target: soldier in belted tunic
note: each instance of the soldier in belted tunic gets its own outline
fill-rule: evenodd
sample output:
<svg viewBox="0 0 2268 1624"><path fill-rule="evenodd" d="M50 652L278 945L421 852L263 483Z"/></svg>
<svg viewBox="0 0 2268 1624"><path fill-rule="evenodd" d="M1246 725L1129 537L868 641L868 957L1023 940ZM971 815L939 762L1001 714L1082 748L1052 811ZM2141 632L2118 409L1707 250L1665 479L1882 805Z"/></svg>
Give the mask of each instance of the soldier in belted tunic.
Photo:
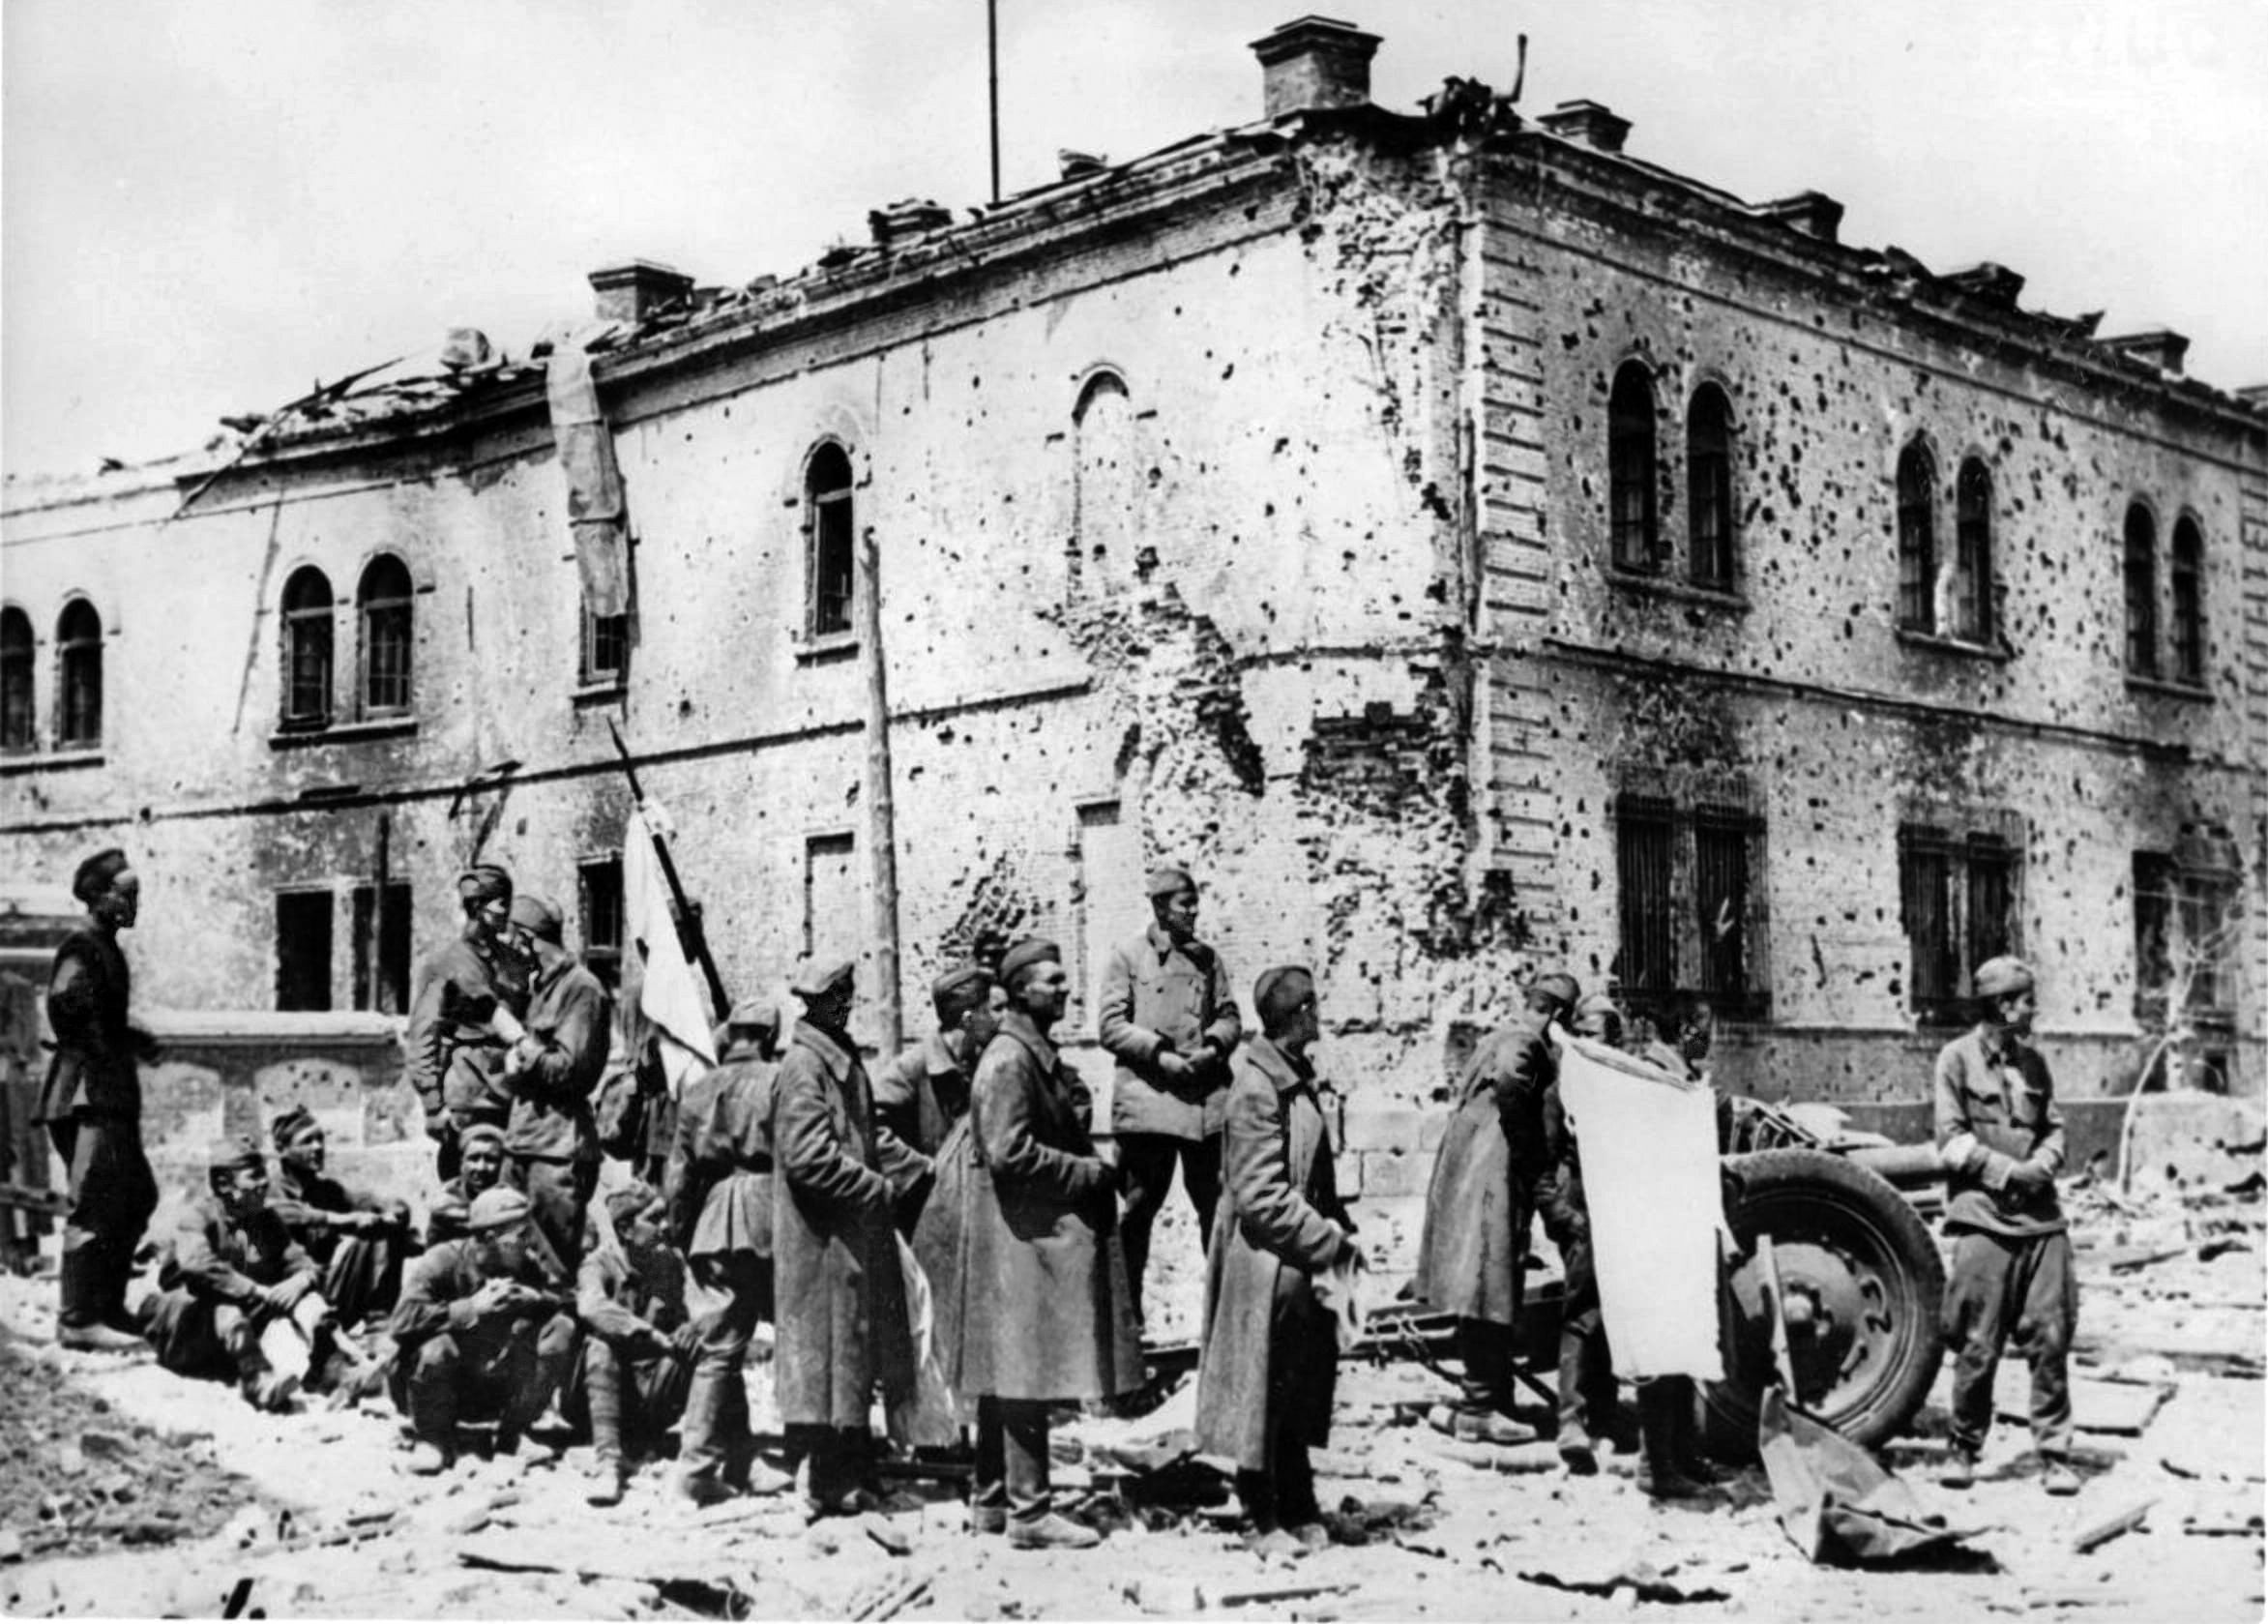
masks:
<svg viewBox="0 0 2268 1624"><path fill-rule="evenodd" d="M370 1317L389 1315L398 1302L402 1269L413 1238L407 1202L347 1188L327 1174L327 1136L313 1115L303 1105L278 1116L269 1127L278 1157L278 1177L267 1203L322 1271L321 1291L343 1325L358 1326Z"/></svg>
<svg viewBox="0 0 2268 1624"><path fill-rule="evenodd" d="M1106 963L1098 1009L1101 1044L1117 1059L1110 1115L1126 1195L1122 1233L1137 1322L1153 1226L1169 1192L1176 1162L1196 1219L1200 1246L1209 1244L1220 1187L1221 1132L1232 1052L1242 1033L1227 968L1218 951L1195 937L1199 890L1186 870L1168 866L1155 870L1147 882L1155 922L1142 935L1113 950Z"/></svg>
<svg viewBox="0 0 2268 1624"><path fill-rule="evenodd" d="M45 1003L55 1049L33 1118L45 1126L57 1155L68 1168L70 1205L61 1255L58 1341L65 1348L124 1352L142 1345L124 1303L136 1249L158 1202L158 1190L141 1143L139 1063L157 1058L158 1045L129 1019L131 974L117 936L138 919L139 881L122 851L112 847L85 859L75 871L72 892L89 910L88 924L68 935L54 955Z"/></svg>
<svg viewBox="0 0 2268 1624"><path fill-rule="evenodd" d="M1947 1176L1946 1230L1954 1243L1941 1328L1954 1356L1950 1450L1940 1480L1947 1488L1968 1488L1993 1413L1994 1375L2004 1345L2013 1341L2031 1365L2030 1417L2045 1488L2051 1495L2077 1494L2081 1485L2072 1465L2073 1419L2067 1366L2077 1313L2077 1286L2068 1228L2054 1182L2066 1156L2064 1126L2047 1062L2029 1041L2038 1003L2034 971L2019 960L2002 956L1978 966L1973 980L1979 1023L1941 1050L1934 1071L1935 1139Z"/></svg>
<svg viewBox="0 0 2268 1624"><path fill-rule="evenodd" d="M507 1055L523 1029L517 1019L527 998L522 970L511 955L508 929L514 883L505 870L485 863L463 871L457 884L465 920L463 930L422 966L405 1035L407 1078L424 1107L427 1133L437 1142L437 1170L444 1180L457 1174L463 1130L477 1122L505 1127L514 1100L501 1076Z"/></svg>
<svg viewBox="0 0 2268 1624"><path fill-rule="evenodd" d="M509 916L515 958L526 967L527 1001L521 1019L524 1031L504 1058L500 1079L511 1100L504 1143L507 1182L529 1196L537 1225L570 1277L580 1263L586 1208L597 1186L601 1154L592 1099L606 1063L611 1020L610 1001L603 985L563 943L563 919L556 903L523 892L513 899Z"/></svg>
<svg viewBox="0 0 2268 1624"><path fill-rule="evenodd" d="M966 1115L976 1062L997 1029L1007 995L990 972L971 964L951 970L934 980L931 993L937 1027L926 1041L909 1047L874 1076L876 1120L890 1134L891 1158L885 1169L896 1192L897 1222L901 1233L912 1234L932 1182L935 1159L953 1126Z"/></svg>

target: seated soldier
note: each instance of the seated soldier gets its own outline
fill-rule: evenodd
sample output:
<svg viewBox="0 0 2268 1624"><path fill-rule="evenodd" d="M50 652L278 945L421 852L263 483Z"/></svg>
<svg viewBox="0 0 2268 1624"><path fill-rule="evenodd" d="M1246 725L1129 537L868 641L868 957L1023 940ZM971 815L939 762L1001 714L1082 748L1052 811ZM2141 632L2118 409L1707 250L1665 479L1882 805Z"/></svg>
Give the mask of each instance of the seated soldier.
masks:
<svg viewBox="0 0 2268 1624"><path fill-rule="evenodd" d="M603 1197L618 1249L599 1237L586 1245L579 1270L576 1316L586 1334L561 1406L572 1422L587 1415L596 1458L587 1498L592 1505L614 1505L622 1499L631 1451L657 1445L684 1412L701 1330L686 1314L686 1265L663 1235L662 1199L650 1186L634 1182Z"/></svg>
<svg viewBox="0 0 2268 1624"><path fill-rule="evenodd" d="M416 1476L444 1471L456 1458L458 1421L495 1419L494 1454L501 1460L516 1454L522 1432L544 1412L573 1359L575 1332L570 1298L547 1286L532 1256L534 1229L528 1197L507 1187L485 1190L470 1205L465 1237L436 1245L410 1267L391 1326L398 1351L391 1378L395 1403L409 1417L417 1440L408 1468Z"/></svg>
<svg viewBox="0 0 2268 1624"><path fill-rule="evenodd" d="M208 1163L209 1196L185 1212L161 1268L158 1290L141 1305L143 1331L163 1368L186 1376L237 1381L247 1400L263 1410L286 1411L313 1371L353 1394L369 1379L372 1366L355 1345L337 1334L330 1307L320 1292L320 1270L267 1203L269 1182L264 1160L254 1140L238 1138L217 1143Z"/></svg>
<svg viewBox="0 0 2268 1624"><path fill-rule="evenodd" d="M459 1170L445 1183L428 1216L426 1244L429 1248L465 1237L470 1207L482 1193L501 1185L504 1167L504 1129L492 1124L475 1124L462 1131L459 1140Z"/></svg>
<svg viewBox="0 0 2268 1624"><path fill-rule="evenodd" d="M327 1141L323 1129L303 1106L276 1118L270 1132L279 1159L279 1179L269 1204L321 1271L321 1290L342 1325L359 1326L370 1318L390 1314L398 1298L401 1273L411 1236L408 1203L348 1189L326 1174Z"/></svg>

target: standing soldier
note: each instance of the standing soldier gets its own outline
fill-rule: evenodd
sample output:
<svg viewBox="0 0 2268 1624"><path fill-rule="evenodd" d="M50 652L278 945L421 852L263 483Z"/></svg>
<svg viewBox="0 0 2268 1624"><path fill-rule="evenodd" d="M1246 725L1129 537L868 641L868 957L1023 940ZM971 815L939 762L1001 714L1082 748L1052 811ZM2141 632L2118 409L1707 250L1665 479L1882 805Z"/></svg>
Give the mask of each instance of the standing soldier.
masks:
<svg viewBox="0 0 2268 1624"><path fill-rule="evenodd" d="M1053 1513L1049 1491L1049 1410L1052 1405L1110 1399L1138 1388L1145 1379L1116 1227L1115 1170L1094 1149L1087 1090L1062 1061L1047 1034L1066 1007L1069 982L1054 943L1030 939L1010 948L1001 964L1010 1006L977 1068L971 1120L976 1152L966 1191L959 1262L939 1315L947 1378L957 1391L977 1401L977 1452L971 1521L978 1533L1003 1531L1016 1548L1087 1548L1100 1542L1096 1531Z"/></svg>
<svg viewBox="0 0 2268 1624"><path fill-rule="evenodd" d="M1110 1115L1125 1185L1124 1246L1137 1324L1153 1226L1170 1187L1176 1160L1197 1222L1200 1245L1209 1244L1220 1182L1221 1132L1229 1074L1227 1061L1242 1032L1226 967L1216 950L1195 938L1198 889L1186 870L1163 866L1152 873L1147 884L1156 922L1142 935L1111 952L1098 1005L1101 1042L1117 1060Z"/></svg>
<svg viewBox="0 0 2268 1624"><path fill-rule="evenodd" d="M1458 1403L1428 1418L1439 1430L1468 1441L1514 1444L1534 1440L1534 1431L1509 1418L1515 1355L1512 1330L1519 1309L1532 1215L1548 1159L1543 1117L1546 1094L1557 1078L1557 1061L1547 1029L1567 1017L1581 995L1576 982L1562 972L1540 976L1525 992L1523 1013L1482 1042L1468 1065L1431 1173L1414 1293L1455 1318L1463 1376Z"/></svg>
<svg viewBox="0 0 2268 1624"><path fill-rule="evenodd" d="M279 1182L267 1204L321 1270L321 1291L343 1325L354 1328L372 1316L389 1315L397 1304L410 1237L410 1216L405 1202L349 1190L326 1173L327 1140L323 1128L303 1106L275 1118L269 1131L279 1158Z"/></svg>
<svg viewBox="0 0 2268 1624"><path fill-rule="evenodd" d="M1313 976L1302 966L1267 970L1254 989L1254 1007L1265 1034L1238 1050L1223 1135L1224 1199L1209 1253L1206 1327L1199 1372L1196 1429L1202 1449L1236 1462L1238 1491L1251 1523L1247 1545L1263 1555L1293 1554L1328 1545L1308 1451L1327 1443L1338 1358L1337 1325L1315 1291L1315 1277L1359 1255L1352 1223L1337 1192L1332 1143L1308 1051L1320 1035Z"/></svg>
<svg viewBox="0 0 2268 1624"><path fill-rule="evenodd" d="M90 910L88 927L71 932L54 954L47 993L47 1017L56 1048L35 1114L69 1171L69 1207L61 1263L58 1342L78 1350L122 1351L142 1345L124 1304L134 1255L159 1197L141 1141L139 1062L158 1058L156 1042L129 1021L130 970L117 937L137 921L139 881L122 851L110 847L84 860L75 871L72 892Z"/></svg>
<svg viewBox="0 0 2268 1624"><path fill-rule="evenodd" d="M802 1454L806 1509L812 1516L870 1509L869 1408L877 1383L894 1403L913 1391L913 1364L896 1236L891 1224L891 1185L882 1171L869 1082L846 1027L853 1000L853 964L844 960L810 971L792 989L806 1007L775 1082L773 1137L779 1163L774 1239L779 1309L775 1361L777 1403L792 1446Z"/></svg>
<svg viewBox="0 0 2268 1624"><path fill-rule="evenodd" d="M894 1187L898 1224L902 1233L911 1234L932 1182L933 1163L951 1128L966 1114L975 1065L997 1028L1007 996L990 972L973 964L946 972L931 985L937 1028L926 1042L909 1047L874 1077L876 1120L892 1136L892 1156L886 1169Z"/></svg>
<svg viewBox="0 0 2268 1624"><path fill-rule="evenodd" d="M500 1075L509 1047L521 1031L515 1015L525 998L517 966L512 962L507 936L513 883L502 868L485 863L462 872L457 883L466 923L461 932L423 966L406 1031L407 1076L425 1110L427 1134L437 1141L438 1173L446 1181L457 1172L462 1133L475 1122L505 1126L513 1102Z"/></svg>
<svg viewBox="0 0 2268 1624"><path fill-rule="evenodd" d="M602 983L563 944L562 915L554 902L524 893L514 900L509 916L516 955L529 968L523 1036L512 1047L503 1066L503 1084L513 1098L504 1143L508 1182L529 1197L537 1225L570 1278L579 1265L586 1208L597 1184L600 1153L592 1097L605 1065L610 1026L609 1000Z"/></svg>
<svg viewBox="0 0 2268 1624"><path fill-rule="evenodd" d="M1969 1488L1992 1414L1994 1375L2004 1344L2013 1339L2031 1366L2031 1425L2047 1493L2075 1495L2081 1486L2072 1464L2073 1423L2066 1362L2077 1316L2077 1278L2055 1178L2065 1159L2064 1128L2047 1063L2028 1041L2038 1006L2034 971L2019 960L2001 956L1978 967L1974 980L1979 1024L1942 1048L1935 1067L1935 1137L1948 1182L1947 1232L1954 1240L1942 1331L1955 1352L1950 1453L1940 1481L1949 1488Z"/></svg>

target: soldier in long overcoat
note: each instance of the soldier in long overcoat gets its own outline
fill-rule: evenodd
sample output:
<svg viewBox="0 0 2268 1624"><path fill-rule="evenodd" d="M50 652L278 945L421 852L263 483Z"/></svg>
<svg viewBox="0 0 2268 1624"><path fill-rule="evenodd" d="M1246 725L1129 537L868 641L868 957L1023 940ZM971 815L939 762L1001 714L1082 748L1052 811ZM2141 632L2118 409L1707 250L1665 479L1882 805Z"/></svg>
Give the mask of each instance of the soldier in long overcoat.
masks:
<svg viewBox="0 0 2268 1624"><path fill-rule="evenodd" d="M896 1140L896 1153L885 1170L897 1193L897 1221L902 1233L912 1234L936 1174L935 1161L954 1126L966 1117L975 1065L996 1029L1006 997L989 970L965 964L937 977L930 989L937 1026L928 1040L907 1048L874 1076L877 1119Z"/></svg>
<svg viewBox="0 0 2268 1624"><path fill-rule="evenodd" d="M806 1006L775 1083L772 1135L779 1165L773 1231L779 1320L775 1361L777 1402L791 1443L805 1458L807 1507L815 1514L858 1511L868 1503L869 1403L878 1384L891 1402L900 1402L913 1391L914 1368L892 1211L892 1188L883 1171L869 1081L845 1027L853 1000L853 965L846 960L809 973L792 989Z"/></svg>
<svg viewBox="0 0 2268 1624"><path fill-rule="evenodd" d="M1464 1377L1457 1406L1436 1413L1433 1424L1462 1439L1507 1444L1532 1441L1534 1431L1510 1419L1514 1354L1512 1331L1521 1300L1522 1273L1537 1195L1548 1162L1543 1116L1546 1093L1557 1077L1557 1060L1546 1031L1553 1021L1564 1021L1581 994L1573 978L1557 973L1540 977L1525 992L1523 1013L1482 1042L1463 1076L1430 1178L1414 1293L1436 1310L1454 1315Z"/></svg>
<svg viewBox="0 0 2268 1624"><path fill-rule="evenodd" d="M1235 1461L1238 1490L1251 1523L1246 1543L1262 1554L1292 1554L1327 1544L1308 1452L1327 1442L1339 1350L1334 1320L1315 1291L1314 1278L1354 1255L1353 1224L1337 1190L1331 1139L1309 1052L1318 1034L1318 1011L1312 973L1293 965L1262 974L1253 993L1264 1035L1238 1049L1226 1107L1223 1143L1224 1195L1208 1256L1206 1330L1199 1369L1196 1432L1203 1450Z"/></svg>
<svg viewBox="0 0 2268 1624"><path fill-rule="evenodd" d="M1018 1548L1081 1548L1098 1543L1096 1531L1053 1513L1048 1486L1048 1410L1054 1404L1109 1399L1140 1387L1144 1374L1117 1231L1116 1170L1095 1151L1089 1093L1061 1059L1047 1034L1066 1007L1068 981L1057 947L1048 941L1025 941L1008 950L1001 964L1010 1006L977 1068L972 1102L973 1163L965 1186L957 1280L942 1293L938 1316L946 1379L979 1403L973 1522L980 1533L1004 1530Z"/></svg>

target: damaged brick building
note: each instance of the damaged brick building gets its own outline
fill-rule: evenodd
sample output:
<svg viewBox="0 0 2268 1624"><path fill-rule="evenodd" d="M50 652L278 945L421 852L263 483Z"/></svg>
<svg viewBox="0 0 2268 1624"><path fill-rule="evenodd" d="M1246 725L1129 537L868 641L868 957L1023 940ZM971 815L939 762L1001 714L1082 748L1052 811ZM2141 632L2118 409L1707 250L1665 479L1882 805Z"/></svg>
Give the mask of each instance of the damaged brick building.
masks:
<svg viewBox="0 0 2268 1624"><path fill-rule="evenodd" d="M1560 960L1659 1020L1713 1013L1719 1077L1762 1096L1916 1103L1974 962L2014 948L2047 967L2041 1042L2075 1097L2123 1093L2138 1074L2260 1091L2268 811L2268 414L2182 374L2178 335L2098 338L2092 322L2019 309L2020 276L1993 264L1947 275L1837 239L1841 206L1818 192L1752 204L1627 153L1628 122L1587 101L1530 118L1468 80L1402 115L1369 101L1372 35L1310 17L1258 42L1265 116L1116 165L1068 154L1060 180L967 216L906 203L800 275L719 290L644 261L594 275L603 321L520 363L468 336L430 375L381 371L270 415L200 457L7 493L3 850L10 873L56 885L84 850L123 842L146 876L135 960L150 1002L238 1022L278 1055L327 1033L341 1072L377 1067L413 959L454 928L453 874L480 855L564 900L602 966L621 952L620 851L630 803L608 722L677 825L681 860L734 993L775 989L805 955L895 942L909 1030L928 980L987 928L1053 933L1073 960L1079 1059L1098 1085L1091 992L1107 943L1140 926L1145 864L1186 862L1239 982L1284 959L1319 967L1355 1182L1389 1264L1415 1232L1436 1091L1533 964ZM578 565L558 358L586 352L623 503L629 611ZM373 1138L398 1129L405 1106L383 1086L359 1107ZM2170 1005L2187 1011L2188 1041L2152 1063ZM876 886L876 829L887 831L895 883Z"/></svg>

